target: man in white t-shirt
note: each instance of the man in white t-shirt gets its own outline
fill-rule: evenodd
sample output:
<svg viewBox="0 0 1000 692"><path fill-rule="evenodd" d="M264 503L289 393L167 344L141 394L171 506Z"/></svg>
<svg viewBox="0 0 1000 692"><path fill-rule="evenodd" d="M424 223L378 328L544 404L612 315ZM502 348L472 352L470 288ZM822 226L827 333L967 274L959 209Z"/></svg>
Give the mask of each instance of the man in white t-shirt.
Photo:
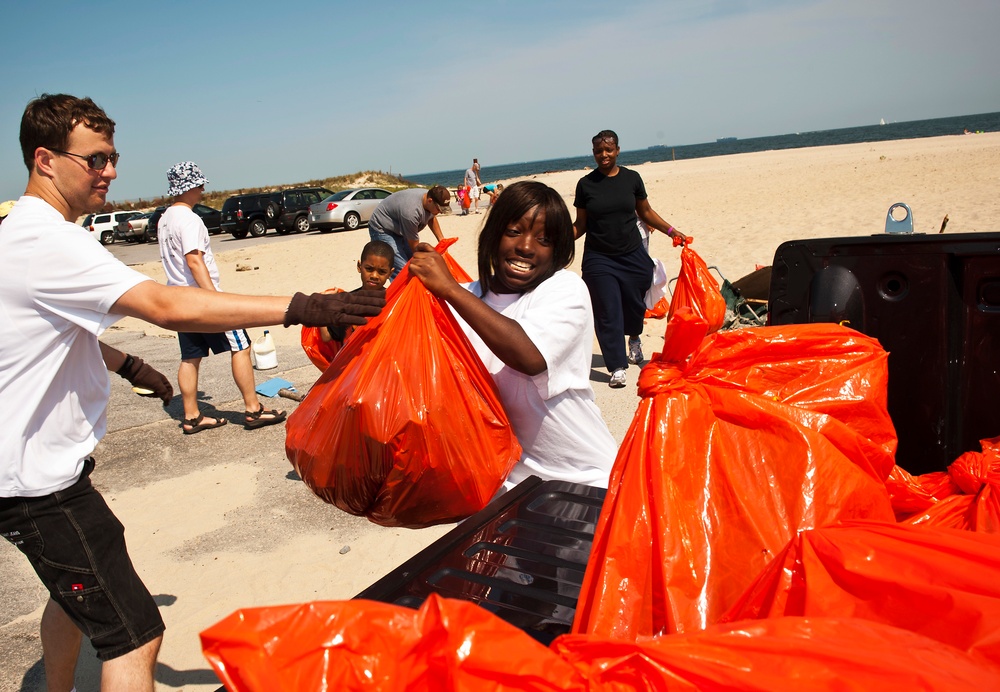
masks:
<svg viewBox="0 0 1000 692"><path fill-rule="evenodd" d="M254 326L363 324L385 304L382 291L284 296L248 296L160 284L122 264L74 221L81 215L104 208L110 183L117 177L113 121L91 99L44 94L27 105L21 121L20 144L29 177L26 190L4 220L0 234L0 425L0 534L26 556L50 594L40 622L46 683L49 690L71 690L83 634L88 637L102 663L102 689L153 691L155 662L164 627L154 600L135 572L126 548L123 528L90 482L94 448L105 433L110 384L107 371L114 371L143 391L169 402L173 390L167 379L138 359L98 342L101 333L123 316L137 317L169 329L209 332Z"/></svg>
<svg viewBox="0 0 1000 692"><path fill-rule="evenodd" d="M474 213L479 214L478 202L480 198L480 191L481 181L479 177L480 166L477 159L474 159L471 167L466 170L464 177L464 183L468 190L469 197L474 205Z"/></svg>
<svg viewBox="0 0 1000 692"><path fill-rule="evenodd" d="M192 208L202 200L207 179L195 163L189 161L176 164L167 171L168 195L173 198L173 204L164 211L158 224L158 237L161 259L169 286L195 286L212 291L219 291L219 274L209 242L209 235L205 224ZM198 404L198 385L200 361L211 353L230 352L233 378L243 398L245 409L245 428L254 429L283 422L287 416L284 411L264 409L257 396L250 354L250 338L245 330L240 329L217 333L178 332L181 357L178 378L184 409L182 428L185 435L226 425L227 419L201 415Z"/></svg>

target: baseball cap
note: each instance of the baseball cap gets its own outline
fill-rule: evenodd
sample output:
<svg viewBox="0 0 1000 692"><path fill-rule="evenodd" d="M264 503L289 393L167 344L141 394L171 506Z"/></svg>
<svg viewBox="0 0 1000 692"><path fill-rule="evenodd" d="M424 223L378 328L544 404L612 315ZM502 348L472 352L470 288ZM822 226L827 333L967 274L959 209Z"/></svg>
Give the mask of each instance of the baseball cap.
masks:
<svg viewBox="0 0 1000 692"><path fill-rule="evenodd" d="M447 188L437 184L428 191L428 195L434 203L438 205L441 208L449 208L451 195Z"/></svg>
<svg viewBox="0 0 1000 692"><path fill-rule="evenodd" d="M167 172L167 178L169 185L168 196L178 196L192 189L209 183L208 179L204 176L199 167L194 162L186 161L174 165Z"/></svg>

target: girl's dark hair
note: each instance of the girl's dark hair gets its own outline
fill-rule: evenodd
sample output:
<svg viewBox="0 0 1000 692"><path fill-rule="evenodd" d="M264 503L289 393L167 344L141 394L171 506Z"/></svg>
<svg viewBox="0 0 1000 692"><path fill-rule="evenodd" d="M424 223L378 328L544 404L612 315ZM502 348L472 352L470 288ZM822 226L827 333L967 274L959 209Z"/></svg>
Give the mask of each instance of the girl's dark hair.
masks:
<svg viewBox="0 0 1000 692"><path fill-rule="evenodd" d="M529 290L551 277L557 270L567 267L573 260L575 251L575 237L569 210L558 192L542 183L533 181L519 181L503 189L489 213L478 240L478 265L480 282L484 291L493 290L496 286L497 259L500 242L507 230L526 214L545 213L545 233L553 250L553 263L551 272L540 278Z"/></svg>
<svg viewBox="0 0 1000 692"><path fill-rule="evenodd" d="M617 149L619 145L618 135L613 130L602 130L592 138L592 144L595 145L600 141L606 139L612 139Z"/></svg>
<svg viewBox="0 0 1000 692"><path fill-rule="evenodd" d="M97 104L89 98L80 98L65 94L44 94L27 104L21 120L20 139L23 160L29 172L33 171L35 150L40 147L51 149L65 149L69 135L78 124L83 124L92 131L111 137L114 133L115 124Z"/></svg>

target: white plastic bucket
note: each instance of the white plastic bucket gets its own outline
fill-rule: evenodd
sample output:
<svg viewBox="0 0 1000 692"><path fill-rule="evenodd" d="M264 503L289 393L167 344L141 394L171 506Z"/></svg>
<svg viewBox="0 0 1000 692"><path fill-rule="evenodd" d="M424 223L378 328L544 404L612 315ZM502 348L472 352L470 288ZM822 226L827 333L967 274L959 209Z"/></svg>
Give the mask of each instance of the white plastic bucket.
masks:
<svg viewBox="0 0 1000 692"><path fill-rule="evenodd" d="M272 338L266 329L264 335L261 339L253 343L251 353L254 367L259 370L263 370L272 369L277 367L277 359L276 350Z"/></svg>

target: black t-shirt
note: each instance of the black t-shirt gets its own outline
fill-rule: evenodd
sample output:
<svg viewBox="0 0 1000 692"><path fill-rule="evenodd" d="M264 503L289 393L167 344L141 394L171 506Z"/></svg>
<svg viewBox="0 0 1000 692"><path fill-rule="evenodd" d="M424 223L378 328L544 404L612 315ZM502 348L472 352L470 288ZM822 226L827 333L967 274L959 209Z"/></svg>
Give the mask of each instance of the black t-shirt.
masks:
<svg viewBox="0 0 1000 692"><path fill-rule="evenodd" d="M618 174L612 177L606 176L596 169L578 181L573 205L586 211L587 221L585 248L608 255L622 255L633 251L642 244L636 221L635 207L638 200L646 199L647 195L641 176L635 171L619 166Z"/></svg>

